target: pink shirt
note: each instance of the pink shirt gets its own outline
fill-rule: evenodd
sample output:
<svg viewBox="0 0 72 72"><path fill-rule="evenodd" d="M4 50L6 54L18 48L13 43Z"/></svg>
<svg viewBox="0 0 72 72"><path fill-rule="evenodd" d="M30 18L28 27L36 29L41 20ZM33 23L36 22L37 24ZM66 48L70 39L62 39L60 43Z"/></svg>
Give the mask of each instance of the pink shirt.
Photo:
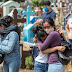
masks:
<svg viewBox="0 0 72 72"><path fill-rule="evenodd" d="M72 40L72 19L71 17L68 21L69 27L69 34L68 38Z"/></svg>

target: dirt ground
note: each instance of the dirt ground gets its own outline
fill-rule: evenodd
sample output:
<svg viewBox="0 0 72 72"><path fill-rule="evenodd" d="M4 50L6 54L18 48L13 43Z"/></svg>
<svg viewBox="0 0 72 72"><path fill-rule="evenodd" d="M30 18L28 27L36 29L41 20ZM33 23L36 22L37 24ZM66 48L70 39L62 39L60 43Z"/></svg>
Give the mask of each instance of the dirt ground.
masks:
<svg viewBox="0 0 72 72"><path fill-rule="evenodd" d="M72 72L71 69L71 63L69 63L66 68L65 72ZM34 70L24 69L20 69L20 71L18 72L34 72ZM0 67L0 72L2 72L2 67Z"/></svg>
<svg viewBox="0 0 72 72"><path fill-rule="evenodd" d="M34 70L32 70L20 69L20 71L18 72L34 72Z"/></svg>
<svg viewBox="0 0 72 72"><path fill-rule="evenodd" d="M71 63L69 63L66 67L66 68L65 72L72 72L71 69ZM20 71L18 72L34 72L34 70L30 70L26 69L28 70L24 69L20 69Z"/></svg>

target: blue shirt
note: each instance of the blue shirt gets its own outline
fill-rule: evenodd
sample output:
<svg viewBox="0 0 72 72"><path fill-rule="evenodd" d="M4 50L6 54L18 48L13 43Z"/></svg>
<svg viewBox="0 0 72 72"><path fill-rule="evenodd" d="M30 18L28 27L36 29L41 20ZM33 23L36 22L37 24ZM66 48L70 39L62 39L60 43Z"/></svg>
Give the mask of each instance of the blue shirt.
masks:
<svg viewBox="0 0 72 72"><path fill-rule="evenodd" d="M49 12L50 13L45 12L43 13L42 18L43 19L51 18L54 19L56 18L56 13L53 11Z"/></svg>

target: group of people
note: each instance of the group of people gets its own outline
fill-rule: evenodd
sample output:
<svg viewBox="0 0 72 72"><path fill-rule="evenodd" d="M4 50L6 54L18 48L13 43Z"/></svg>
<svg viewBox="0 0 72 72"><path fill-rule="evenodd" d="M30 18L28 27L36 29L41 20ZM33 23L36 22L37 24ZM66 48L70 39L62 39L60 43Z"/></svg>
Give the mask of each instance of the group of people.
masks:
<svg viewBox="0 0 72 72"><path fill-rule="evenodd" d="M44 7L44 9L43 7L44 12L42 16L42 19L37 20L34 24L35 26L36 27L32 28L32 30L35 36L34 35L33 41L35 42L36 46L35 45L34 50L35 48L39 49L37 51L37 56L34 57L34 72L64 72L64 71L66 67L66 65L63 65L59 59L58 55L58 51L65 52L63 51L67 48L63 46L61 46L61 37L62 35L65 40L64 34L61 31L56 29L55 22L54 22L56 17L56 13L51 9L51 2L49 1L44 1L43 3ZM9 16L6 16L0 19L0 54L4 54L3 70L3 72L19 72L19 69L21 65L21 59L19 51L19 47L20 35L21 31L17 25L13 24L13 18ZM68 35L70 45L72 42L72 23L70 18L66 26L66 30Z"/></svg>
<svg viewBox="0 0 72 72"><path fill-rule="evenodd" d="M61 30L57 30L55 25L55 21L54 23L56 17L56 13L51 9L51 5L50 1L44 1L43 3L44 7L43 10L45 11L42 16L42 19L37 20L34 24L35 25L37 25L33 28L32 29L32 30L35 36L33 39L34 43L35 41L36 46L33 48L37 48L38 46L37 54L34 58L33 56L34 60L34 72L64 72L66 67L66 65L62 63L60 59L59 60L59 56L58 51L64 52L66 48L65 46L61 46L61 39L62 41L61 37L63 37L64 40L66 40L64 35L62 31ZM66 26L66 30L68 35L70 45L72 42L72 23L71 19L69 19ZM35 52L34 49L33 51Z"/></svg>

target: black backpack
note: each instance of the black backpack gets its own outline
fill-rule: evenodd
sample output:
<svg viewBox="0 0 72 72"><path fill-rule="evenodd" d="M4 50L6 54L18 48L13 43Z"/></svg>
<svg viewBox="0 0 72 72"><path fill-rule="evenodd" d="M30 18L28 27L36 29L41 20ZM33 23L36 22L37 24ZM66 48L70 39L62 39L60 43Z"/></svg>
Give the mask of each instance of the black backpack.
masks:
<svg viewBox="0 0 72 72"><path fill-rule="evenodd" d="M67 65L70 61L72 58L72 44L70 44L62 38L61 46L65 46L66 48L64 52L62 52L58 51L58 56L60 61L63 65Z"/></svg>

